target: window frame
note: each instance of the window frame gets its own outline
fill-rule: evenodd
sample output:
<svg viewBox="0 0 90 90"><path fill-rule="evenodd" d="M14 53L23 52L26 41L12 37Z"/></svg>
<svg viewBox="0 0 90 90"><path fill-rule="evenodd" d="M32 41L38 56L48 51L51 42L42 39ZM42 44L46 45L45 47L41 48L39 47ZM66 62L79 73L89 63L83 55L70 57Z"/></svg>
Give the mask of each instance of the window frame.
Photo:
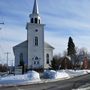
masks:
<svg viewBox="0 0 90 90"><path fill-rule="evenodd" d="M38 46L38 38L39 37L35 36L35 40L34 45L37 46Z"/></svg>
<svg viewBox="0 0 90 90"><path fill-rule="evenodd" d="M35 19L35 23L37 24L38 23L38 19L36 17Z"/></svg>
<svg viewBox="0 0 90 90"><path fill-rule="evenodd" d="M31 23L33 23L33 18L31 18Z"/></svg>
<svg viewBox="0 0 90 90"><path fill-rule="evenodd" d="M49 64L49 54L47 52L46 57L46 63Z"/></svg>

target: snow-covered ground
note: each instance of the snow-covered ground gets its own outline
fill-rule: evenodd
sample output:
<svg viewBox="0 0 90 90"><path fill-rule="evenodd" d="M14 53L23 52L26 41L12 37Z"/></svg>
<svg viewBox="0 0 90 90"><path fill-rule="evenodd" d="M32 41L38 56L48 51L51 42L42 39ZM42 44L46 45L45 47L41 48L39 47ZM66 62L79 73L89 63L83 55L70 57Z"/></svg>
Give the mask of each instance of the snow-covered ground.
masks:
<svg viewBox="0 0 90 90"><path fill-rule="evenodd" d="M15 85L26 82L28 83L29 82L36 82L40 81L40 78L39 73L38 73L34 71L30 71L26 74L22 75L14 75L16 76L12 75L9 75L4 77L0 77L0 85L5 84L3 85L8 84L15 84Z"/></svg>
<svg viewBox="0 0 90 90"><path fill-rule="evenodd" d="M70 78L77 76L78 76L90 73L90 70L75 70L77 71L73 70L61 70L57 71L51 70L48 70L44 71L44 77L50 79L57 79Z"/></svg>
<svg viewBox="0 0 90 90"><path fill-rule="evenodd" d="M44 77L49 79L53 79L66 78L70 78L69 74L63 71L57 71L51 70L47 70L45 71L44 72Z"/></svg>
<svg viewBox="0 0 90 90"><path fill-rule="evenodd" d="M11 85L18 85L19 83L19 85L23 84L26 85L24 84L37 83L44 83L46 81L47 82L51 80L52 81L53 80L57 80L71 78L77 76L83 75L89 73L90 73L90 70L75 70L77 71L73 70L61 70L57 71L51 70L45 70L43 74L44 79L42 79L44 80L40 79L40 76L38 72L34 71L30 71L26 74L22 75L14 75L16 76L12 75L9 75L4 77L0 77L0 86L1 86L5 85L3 86Z"/></svg>

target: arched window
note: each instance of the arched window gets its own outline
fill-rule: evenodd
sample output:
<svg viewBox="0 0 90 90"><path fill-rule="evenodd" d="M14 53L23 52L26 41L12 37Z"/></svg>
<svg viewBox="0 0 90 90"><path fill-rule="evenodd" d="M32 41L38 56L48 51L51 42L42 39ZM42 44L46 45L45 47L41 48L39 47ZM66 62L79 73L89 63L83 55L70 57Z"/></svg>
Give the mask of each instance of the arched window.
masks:
<svg viewBox="0 0 90 90"><path fill-rule="evenodd" d="M20 53L20 60L23 60L23 53Z"/></svg>
<svg viewBox="0 0 90 90"><path fill-rule="evenodd" d="M23 53L20 53L20 57L19 55L20 59L20 64L19 62L20 66L22 66L24 65L23 57Z"/></svg>
<svg viewBox="0 0 90 90"><path fill-rule="evenodd" d="M37 61L37 64L39 64L39 61Z"/></svg>
<svg viewBox="0 0 90 90"><path fill-rule="evenodd" d="M34 64L36 64L36 61L34 61Z"/></svg>
<svg viewBox="0 0 90 90"><path fill-rule="evenodd" d="M36 55L35 60L38 60L38 57Z"/></svg>
<svg viewBox="0 0 90 90"><path fill-rule="evenodd" d="M39 23L40 25L40 21L39 19Z"/></svg>
<svg viewBox="0 0 90 90"><path fill-rule="evenodd" d="M33 23L33 18L31 18L31 23Z"/></svg>
<svg viewBox="0 0 90 90"><path fill-rule="evenodd" d="M49 54L46 54L47 65L48 63L49 65Z"/></svg>
<svg viewBox="0 0 90 90"><path fill-rule="evenodd" d="M36 17L35 19L35 23L37 23L38 19Z"/></svg>
<svg viewBox="0 0 90 90"><path fill-rule="evenodd" d="M36 35L35 40L35 46L38 46L38 37Z"/></svg>

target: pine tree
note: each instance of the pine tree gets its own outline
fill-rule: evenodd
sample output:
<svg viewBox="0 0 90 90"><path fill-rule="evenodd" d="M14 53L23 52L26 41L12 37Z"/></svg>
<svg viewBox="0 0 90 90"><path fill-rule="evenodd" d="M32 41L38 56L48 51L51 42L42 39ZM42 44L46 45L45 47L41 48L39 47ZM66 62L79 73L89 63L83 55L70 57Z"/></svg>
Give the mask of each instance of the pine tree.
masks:
<svg viewBox="0 0 90 90"><path fill-rule="evenodd" d="M75 45L72 38L70 36L69 38L67 51L67 55L72 56L73 54L74 56L76 52L75 48Z"/></svg>

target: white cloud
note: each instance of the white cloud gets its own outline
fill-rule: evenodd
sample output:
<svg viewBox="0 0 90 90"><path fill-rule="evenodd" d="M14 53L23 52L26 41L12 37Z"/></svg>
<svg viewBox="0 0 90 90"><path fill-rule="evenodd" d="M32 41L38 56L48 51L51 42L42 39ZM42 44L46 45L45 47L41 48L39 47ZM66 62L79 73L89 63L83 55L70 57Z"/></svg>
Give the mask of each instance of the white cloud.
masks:
<svg viewBox="0 0 90 90"><path fill-rule="evenodd" d="M23 28L25 27L12 26L7 27L9 26L5 26L5 28L4 26L0 32L2 34L0 35L1 39L2 39L6 40L4 39L9 40L16 41L25 40L27 36L26 35L26 31L28 31Z"/></svg>
<svg viewBox="0 0 90 90"><path fill-rule="evenodd" d="M90 22L88 23L89 22L84 22L77 20L68 19L57 17L45 15L44 17L46 18L44 19L45 21L48 25L49 26L53 28L60 28L62 27L65 28L63 27L68 28L73 28L83 30L90 30Z"/></svg>

